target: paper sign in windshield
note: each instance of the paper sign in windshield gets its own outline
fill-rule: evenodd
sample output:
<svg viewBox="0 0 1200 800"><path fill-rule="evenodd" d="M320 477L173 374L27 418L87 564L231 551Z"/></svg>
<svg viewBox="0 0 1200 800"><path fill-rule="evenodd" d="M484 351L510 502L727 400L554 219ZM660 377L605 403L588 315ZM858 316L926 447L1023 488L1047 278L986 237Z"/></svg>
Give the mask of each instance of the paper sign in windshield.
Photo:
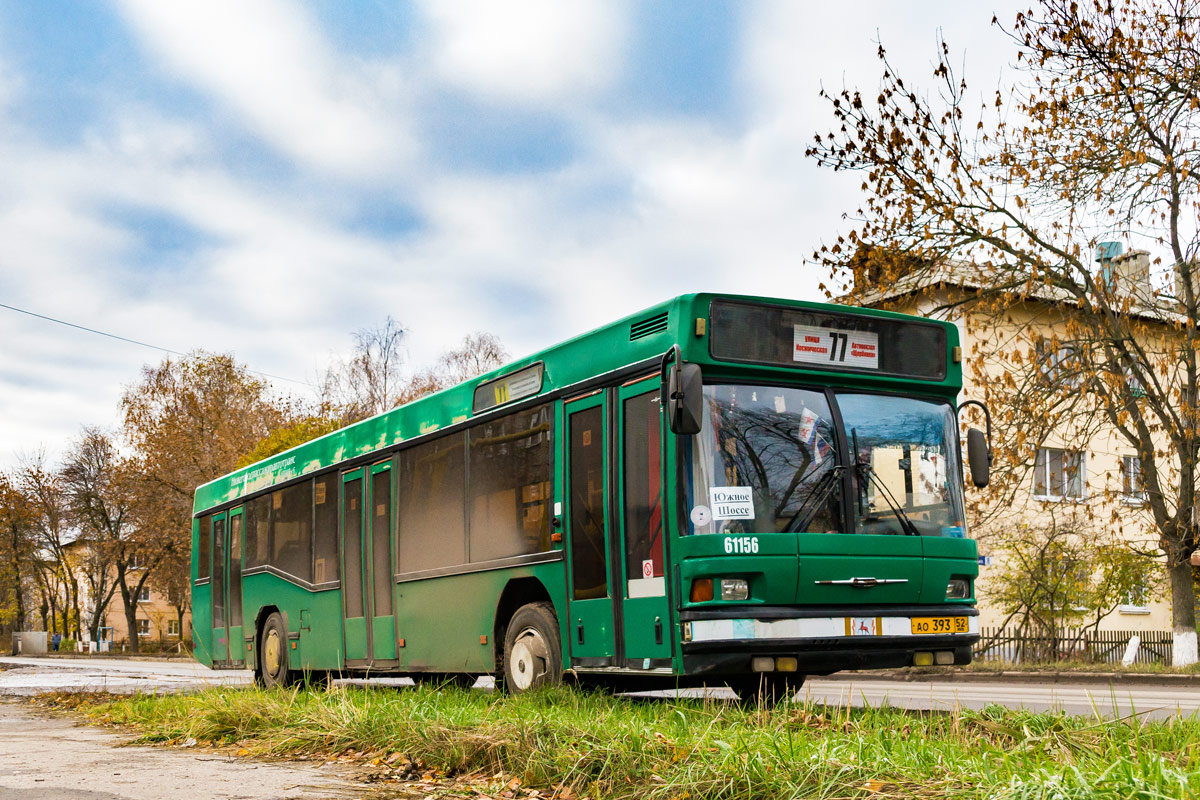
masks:
<svg viewBox="0 0 1200 800"><path fill-rule="evenodd" d="M711 487L709 491L711 511L713 520L746 519L754 519L754 507L751 487Z"/></svg>
<svg viewBox="0 0 1200 800"><path fill-rule="evenodd" d="M794 331L793 361L828 366L842 366L878 370L878 334L874 332L848 330L802 325L793 325Z"/></svg>

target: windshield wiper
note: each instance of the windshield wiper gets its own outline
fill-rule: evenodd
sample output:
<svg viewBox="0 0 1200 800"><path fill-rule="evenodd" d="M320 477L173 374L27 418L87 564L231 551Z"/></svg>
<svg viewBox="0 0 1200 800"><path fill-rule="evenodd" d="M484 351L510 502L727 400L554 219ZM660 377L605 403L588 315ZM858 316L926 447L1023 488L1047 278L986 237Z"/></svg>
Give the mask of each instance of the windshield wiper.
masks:
<svg viewBox="0 0 1200 800"><path fill-rule="evenodd" d="M832 494L840 482L840 477L845 469L844 465L836 465L819 478L808 498L804 501L785 527L784 532L791 533L796 532L806 527L822 505ZM806 514L806 509L812 509Z"/></svg>
<svg viewBox="0 0 1200 800"><path fill-rule="evenodd" d="M862 495L866 493L863 484L863 476L874 484L897 519L906 535L920 536L920 534L916 527L907 516L888 488L875 474L870 464L861 461L856 428L852 430L855 467L859 475L859 484L862 489L859 494L859 513L863 516Z"/></svg>

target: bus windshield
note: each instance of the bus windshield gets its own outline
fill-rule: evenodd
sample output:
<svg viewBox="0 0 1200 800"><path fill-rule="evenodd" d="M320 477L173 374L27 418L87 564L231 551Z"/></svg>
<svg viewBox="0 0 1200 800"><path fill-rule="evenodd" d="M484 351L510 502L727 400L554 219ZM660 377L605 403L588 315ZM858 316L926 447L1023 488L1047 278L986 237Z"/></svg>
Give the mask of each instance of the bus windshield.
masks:
<svg viewBox="0 0 1200 800"><path fill-rule="evenodd" d="M705 409L703 427L685 449L689 512L693 533L780 532L792 530L832 532L843 530L841 519L841 481L830 409L824 393L812 390L749 385L705 385L704 390Z"/></svg>
<svg viewBox="0 0 1200 800"><path fill-rule="evenodd" d="M866 394L837 394L837 400L851 452L856 532L894 534L915 533L930 536L964 537L963 486L956 444L958 425L950 404L901 397Z"/></svg>
<svg viewBox="0 0 1200 800"><path fill-rule="evenodd" d="M957 424L949 404L892 396L846 393L835 396L845 425L838 432L825 393L808 389L729 384L704 386L705 409L702 431L687 441L684 450L689 530L694 533L792 532L848 532L907 535L963 536L963 499L956 444ZM853 527L843 519L843 474L851 475ZM857 455L857 463L844 464L839 454L838 439Z"/></svg>

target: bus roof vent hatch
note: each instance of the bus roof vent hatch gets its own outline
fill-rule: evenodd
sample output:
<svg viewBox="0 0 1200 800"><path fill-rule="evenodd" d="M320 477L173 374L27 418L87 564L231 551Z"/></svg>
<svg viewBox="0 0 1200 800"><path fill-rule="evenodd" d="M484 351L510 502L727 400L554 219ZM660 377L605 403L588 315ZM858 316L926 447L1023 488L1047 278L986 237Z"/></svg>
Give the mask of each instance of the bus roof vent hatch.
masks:
<svg viewBox="0 0 1200 800"><path fill-rule="evenodd" d="M668 327L668 312L662 312L662 313L633 322L630 327L630 341L632 341L658 333L666 331Z"/></svg>

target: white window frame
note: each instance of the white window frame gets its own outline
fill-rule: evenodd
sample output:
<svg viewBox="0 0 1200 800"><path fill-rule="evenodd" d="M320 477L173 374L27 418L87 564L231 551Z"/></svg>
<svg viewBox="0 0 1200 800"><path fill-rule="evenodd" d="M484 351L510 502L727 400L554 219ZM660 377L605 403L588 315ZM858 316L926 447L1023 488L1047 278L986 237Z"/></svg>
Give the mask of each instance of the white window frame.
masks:
<svg viewBox="0 0 1200 800"><path fill-rule="evenodd" d="M1122 502L1128 505L1143 505L1146 501L1145 489L1142 483L1142 471L1139 457L1130 455L1121 456L1120 468L1122 491Z"/></svg>
<svg viewBox="0 0 1200 800"><path fill-rule="evenodd" d="M150 588L148 584L143 584L136 601L140 603L145 602L150 602L151 598L150 593Z"/></svg>
<svg viewBox="0 0 1200 800"><path fill-rule="evenodd" d="M1085 451L1050 447L1040 447L1035 456L1033 484L1030 495L1037 500L1064 502L1079 502L1087 499L1087 460ZM1066 460L1068 455L1078 456L1077 477L1079 494L1056 494L1051 476L1051 461L1054 453L1058 453L1062 471L1067 471ZM1065 476L1059 479L1065 490L1068 479ZM1039 481L1043 491L1039 492Z"/></svg>
<svg viewBox="0 0 1200 800"><path fill-rule="evenodd" d="M137 634L138 638L149 637L152 632L150 626L150 619L137 619Z"/></svg>
<svg viewBox="0 0 1200 800"><path fill-rule="evenodd" d="M167 635L171 637L176 637L180 636L179 619L172 619L167 621Z"/></svg>

